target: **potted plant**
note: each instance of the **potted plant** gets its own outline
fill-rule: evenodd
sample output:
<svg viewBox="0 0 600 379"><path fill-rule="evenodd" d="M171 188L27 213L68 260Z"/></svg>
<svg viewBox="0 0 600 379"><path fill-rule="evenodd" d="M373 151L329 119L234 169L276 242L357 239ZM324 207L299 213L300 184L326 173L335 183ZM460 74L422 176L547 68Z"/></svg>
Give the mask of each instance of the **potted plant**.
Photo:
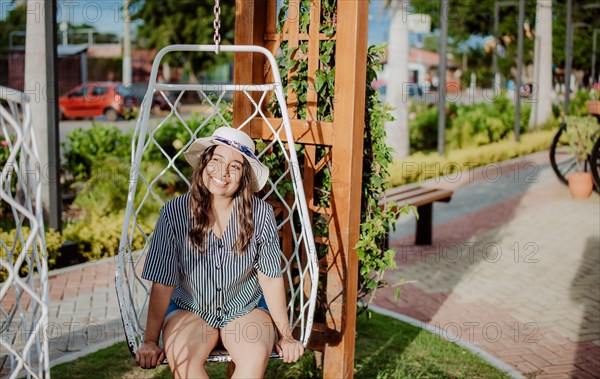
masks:
<svg viewBox="0 0 600 379"><path fill-rule="evenodd" d="M599 135L600 127L596 118L592 116L578 117L569 115L566 119L566 136L570 153L574 154L577 162L578 171L570 173L567 178L572 196L577 199L588 198L593 190L593 183L591 173L586 170L589 166L589 161L595 140Z"/></svg>
<svg viewBox="0 0 600 379"><path fill-rule="evenodd" d="M592 89L591 93L590 94L591 100L586 101L586 105L588 110L589 115L600 115L600 88L596 87Z"/></svg>

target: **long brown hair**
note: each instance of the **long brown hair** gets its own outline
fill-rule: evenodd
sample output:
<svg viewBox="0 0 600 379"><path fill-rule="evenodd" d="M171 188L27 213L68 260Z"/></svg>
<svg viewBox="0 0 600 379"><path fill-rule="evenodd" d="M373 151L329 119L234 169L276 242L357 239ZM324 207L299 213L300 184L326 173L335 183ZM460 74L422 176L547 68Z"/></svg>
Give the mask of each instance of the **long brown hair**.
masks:
<svg viewBox="0 0 600 379"><path fill-rule="evenodd" d="M191 243L202 251L205 250L205 242L211 226L210 224L209 211L211 209L212 195L204 184L202 176L205 168L211 160L216 146L209 146L202 155L192 173L190 193L191 197L190 201L191 225L189 236ZM252 209L253 193L251 189L251 168L246 159L242 159L242 176L240 182L240 186L234 195L234 199L236 199L238 220L239 231L234 247L235 251L240 254L245 253L254 232L254 226L252 214Z"/></svg>

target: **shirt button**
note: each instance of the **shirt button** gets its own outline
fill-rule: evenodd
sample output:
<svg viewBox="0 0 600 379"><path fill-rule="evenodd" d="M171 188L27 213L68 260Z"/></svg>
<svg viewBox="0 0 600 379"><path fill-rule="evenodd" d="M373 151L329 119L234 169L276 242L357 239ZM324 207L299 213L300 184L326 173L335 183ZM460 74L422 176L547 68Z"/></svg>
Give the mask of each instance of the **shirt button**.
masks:
<svg viewBox="0 0 600 379"><path fill-rule="evenodd" d="M221 307L217 307L216 310L220 312L222 308Z"/></svg>
<svg viewBox="0 0 600 379"><path fill-rule="evenodd" d="M216 264L215 267L218 271L221 267L221 265L220 264Z"/></svg>
<svg viewBox="0 0 600 379"><path fill-rule="evenodd" d="M221 291L221 288L219 287L215 289L217 290L215 291Z"/></svg>
<svg viewBox="0 0 600 379"><path fill-rule="evenodd" d="M222 321L222 317L217 317L217 321Z"/></svg>

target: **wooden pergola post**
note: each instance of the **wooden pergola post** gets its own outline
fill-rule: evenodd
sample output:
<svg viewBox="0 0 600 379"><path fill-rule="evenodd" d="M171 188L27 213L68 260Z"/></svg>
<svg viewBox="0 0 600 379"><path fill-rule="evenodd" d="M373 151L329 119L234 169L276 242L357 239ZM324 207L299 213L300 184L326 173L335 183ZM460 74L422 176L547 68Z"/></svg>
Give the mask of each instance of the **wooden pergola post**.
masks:
<svg viewBox="0 0 600 379"><path fill-rule="evenodd" d="M354 247L358 241L360 228L362 168L365 109L367 38L368 34L368 1L356 0L338 1L335 88L334 127L334 144L332 148L334 171L332 175L332 209L333 215L330 236L333 248L331 265L328 270L327 287L327 295L329 310L327 322L329 329L340 333L339 344L325 344L324 378L349 378L353 377L356 316L358 267L358 259Z"/></svg>
<svg viewBox="0 0 600 379"><path fill-rule="evenodd" d="M306 119L299 119L294 111L295 93L288 91L288 105L292 127L296 140L305 145L304 182L309 210L329 220L329 235L320 237L317 242L328 247L328 255L319 261L320 270L326 282L325 305L327 309L324 323L314 325L310 343L311 348L325 353L324 368L324 378L349 378L353 377L358 273L358 260L354 247L358 241L360 227L362 167L365 114L366 68L369 2L361 0L337 0L337 30L335 36L327 37L318 31L321 9L320 0L312 0L310 11L310 23L308 33L304 34L298 30L298 17L288 19L281 33L276 33L277 1L253 0L236 0L235 44L260 44L276 54L282 41L288 41L288 47L298 46L299 41L308 41L308 79ZM314 86L315 71L319 66L319 42L328 39L336 39L335 92L333 122L317 121L317 96ZM269 74L264 68L264 62L247 54L238 54L234 61L234 81L239 84L246 83L262 83ZM314 175L325 167L330 167L332 184L331 205L325 209L313 203ZM234 124L248 116L247 110L241 99L234 98ZM269 138L261 120L252 121L250 132L254 138ZM316 146L328 147L329 153L317 161ZM299 0L289 0L291 12L299 16Z"/></svg>

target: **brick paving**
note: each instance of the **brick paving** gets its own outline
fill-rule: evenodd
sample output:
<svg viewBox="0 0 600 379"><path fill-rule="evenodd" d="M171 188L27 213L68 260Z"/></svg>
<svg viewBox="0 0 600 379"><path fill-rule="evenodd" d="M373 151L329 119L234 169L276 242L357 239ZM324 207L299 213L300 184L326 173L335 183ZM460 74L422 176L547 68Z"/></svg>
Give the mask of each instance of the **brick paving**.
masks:
<svg viewBox="0 0 600 379"><path fill-rule="evenodd" d="M99 345L105 346L123 340L123 331L114 285L114 279L116 264L115 257L96 262L71 267L51 273L49 282L50 304L49 323L52 327L49 347L51 362L71 353L76 356Z"/></svg>
<svg viewBox="0 0 600 379"><path fill-rule="evenodd" d="M600 378L600 199L595 192L588 200L578 201L571 199L567 187L559 183L546 164L544 156L538 154L532 157L538 168L534 181L527 186L508 180L491 183L480 176L454 186L457 203L476 202L482 187L487 197L498 200L483 207L477 204L462 207L463 212L452 209L454 200L448 204L434 204L434 218L448 220L434 225L434 244L427 246L413 246L414 236L400 230L391 242L397 251L397 269L388 273L386 279L393 284L404 280L408 282L400 287L400 297L396 302L393 289L378 291L374 303L379 306L409 316L442 330L450 339L457 338L469 342L514 368L528 378ZM507 170L503 175L514 178L514 170Z"/></svg>
<svg viewBox="0 0 600 379"><path fill-rule="evenodd" d="M455 194L450 204L434 204L434 244L429 246L413 246L414 221L402 220L390 243L397 249L397 269L388 273L387 278L392 283L404 280L397 302L391 289L380 290L374 303L379 306L417 319L442 330L449 339L459 338L476 346L530 378L599 378L600 373L600 199L597 194L584 201L572 201L566 187L559 183L548 168L545 153L531 155L525 159L498 166L502 175L499 179L479 169L456 180L427 184L455 189ZM55 271L50 276L50 318L47 333L52 364L66 361L124 339L114 288L115 259L106 260Z"/></svg>

